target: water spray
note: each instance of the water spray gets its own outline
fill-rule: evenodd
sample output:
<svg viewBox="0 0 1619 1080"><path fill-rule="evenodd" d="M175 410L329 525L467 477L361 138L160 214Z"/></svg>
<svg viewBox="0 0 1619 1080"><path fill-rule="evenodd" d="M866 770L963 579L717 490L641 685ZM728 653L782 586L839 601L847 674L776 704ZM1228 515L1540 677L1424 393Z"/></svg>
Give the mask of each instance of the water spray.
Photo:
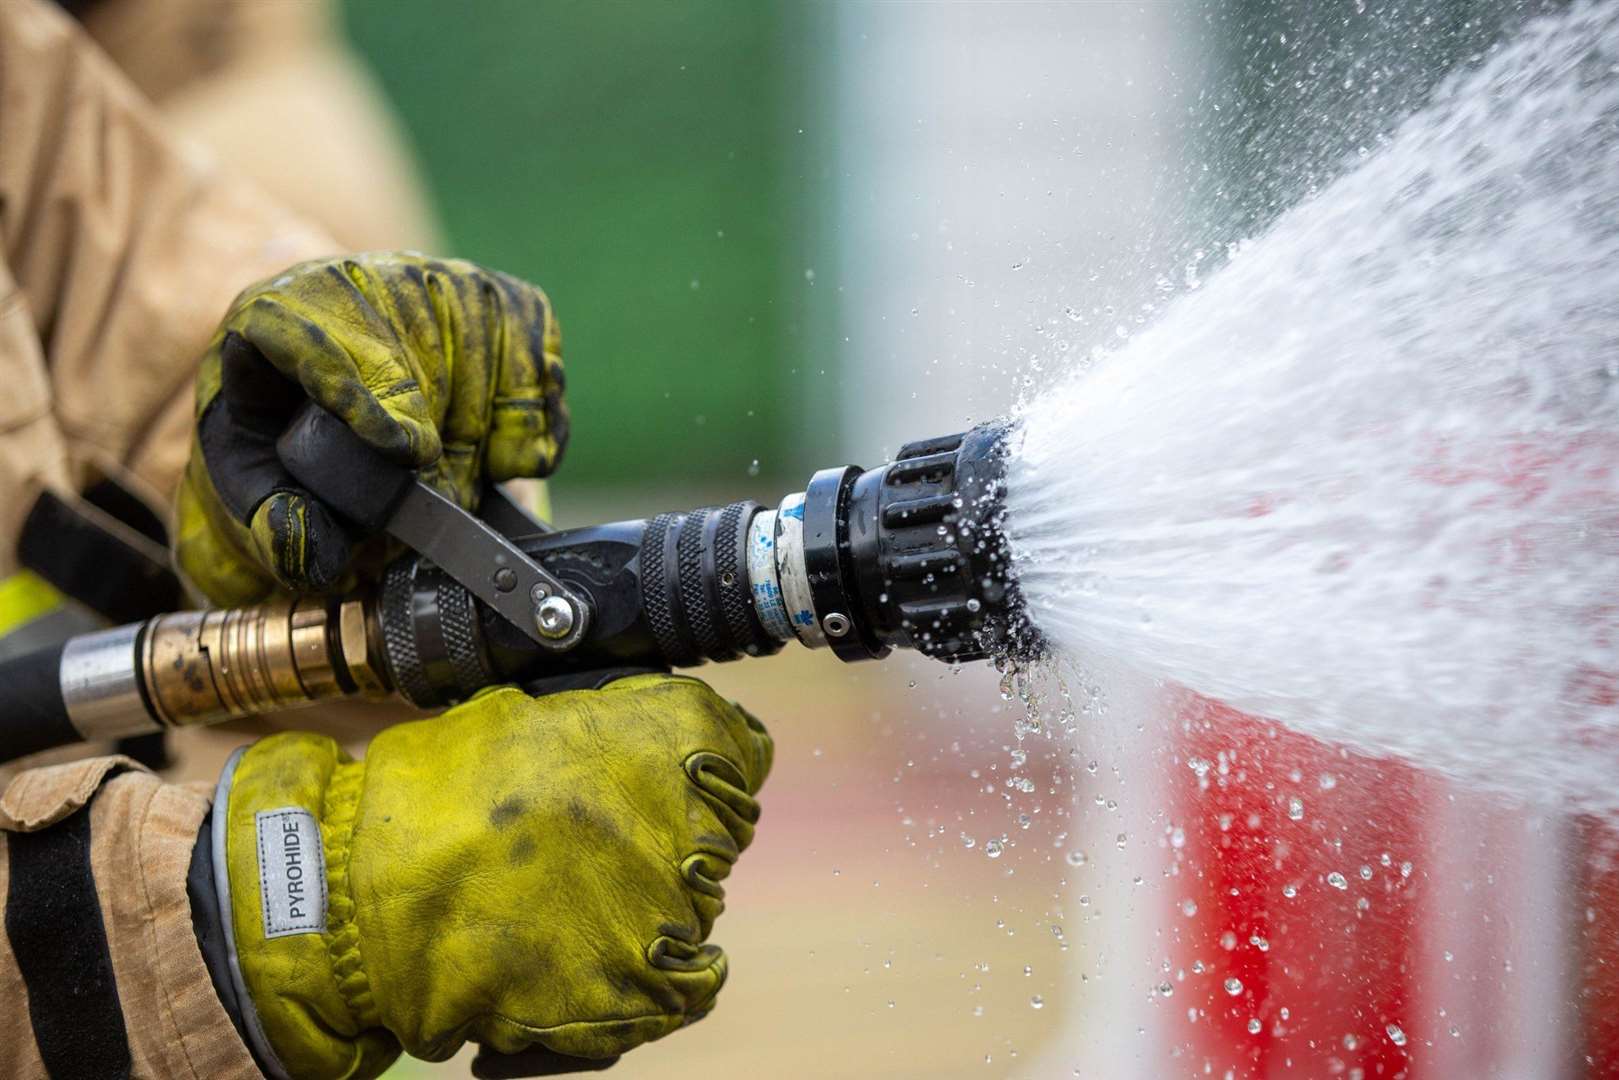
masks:
<svg viewBox="0 0 1619 1080"><path fill-rule="evenodd" d="M751 501L559 531L527 531L505 519L509 540L357 445L331 416L309 408L302 419L318 428L315 441L346 440L341 447L282 444L282 457L298 480L366 525L383 524L417 548L389 563L377 587L344 597L307 596L236 609L173 613L83 636L0 665L5 708L0 761L69 742L123 736L287 710L337 698L402 699L420 708L444 707L490 685L516 682L538 692L589 683L591 675L620 669L682 667L777 653L788 641L831 650L845 662L882 658L898 647L952 663L1034 651L1002 534L1008 427L994 424L907 445L886 466L825 468L771 510Z"/></svg>

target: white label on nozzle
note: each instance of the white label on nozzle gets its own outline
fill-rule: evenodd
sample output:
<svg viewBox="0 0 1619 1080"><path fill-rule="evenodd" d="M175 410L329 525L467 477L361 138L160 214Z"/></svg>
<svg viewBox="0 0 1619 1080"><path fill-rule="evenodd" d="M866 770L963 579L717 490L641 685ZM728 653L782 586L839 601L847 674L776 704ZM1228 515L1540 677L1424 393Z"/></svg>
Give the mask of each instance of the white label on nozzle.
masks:
<svg viewBox="0 0 1619 1080"><path fill-rule="evenodd" d="M762 511L755 515L750 524L747 545L747 564L751 594L756 612L762 626L774 640L788 641L793 635L786 611L776 568L775 539L776 511Z"/></svg>
<svg viewBox="0 0 1619 1080"><path fill-rule="evenodd" d="M804 494L800 492L785 496L778 508L775 525L775 558L784 609L793 631L803 644L810 647L824 646L826 642L813 601L813 596L804 562Z"/></svg>
<svg viewBox="0 0 1619 1080"><path fill-rule="evenodd" d="M327 887L323 848L318 824L311 812L298 806L256 813L257 842L264 930L265 938L322 932L326 929L327 909Z"/></svg>

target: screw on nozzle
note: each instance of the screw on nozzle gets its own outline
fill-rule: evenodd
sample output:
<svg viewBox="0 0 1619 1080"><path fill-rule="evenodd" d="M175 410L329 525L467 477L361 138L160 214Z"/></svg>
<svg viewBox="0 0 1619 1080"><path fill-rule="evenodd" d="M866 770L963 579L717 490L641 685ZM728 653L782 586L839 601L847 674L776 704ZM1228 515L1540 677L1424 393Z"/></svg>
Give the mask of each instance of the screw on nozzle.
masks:
<svg viewBox="0 0 1619 1080"><path fill-rule="evenodd" d="M536 607L534 618L539 633L549 639L555 640L565 638L572 630L575 624L575 615L572 605L564 598L557 596L550 596L543 599Z"/></svg>

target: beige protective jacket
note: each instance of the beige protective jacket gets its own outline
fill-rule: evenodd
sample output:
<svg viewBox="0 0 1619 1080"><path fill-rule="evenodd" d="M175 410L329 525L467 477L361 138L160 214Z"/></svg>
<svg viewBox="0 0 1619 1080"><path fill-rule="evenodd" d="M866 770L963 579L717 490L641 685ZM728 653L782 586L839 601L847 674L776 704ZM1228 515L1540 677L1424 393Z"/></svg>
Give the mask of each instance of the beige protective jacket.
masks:
<svg viewBox="0 0 1619 1080"><path fill-rule="evenodd" d="M36 0L0 0L0 576L17 569L12 541L41 488L74 494L99 476L114 476L165 513L189 446L192 368L213 326L241 287L299 260L333 252L331 241L192 148L175 143L113 65L57 9ZM39 1048L42 1027L68 1054L91 1033L65 1031L64 957L108 965L129 1050L129 1068L104 1075L214 1078L258 1075L214 993L195 939L185 889L188 860L209 800L205 790L163 784L123 759L100 758L21 773L0 798L0 901L4 901L6 933L0 936L0 1077L48 1076ZM56 848L82 842L86 872L42 899L30 879L14 873L21 859L66 866ZM101 941L77 919L40 935L40 911L67 910L75 883L91 890L78 904L99 922ZM12 945L27 941L21 963Z"/></svg>
<svg viewBox="0 0 1619 1080"><path fill-rule="evenodd" d="M212 793L210 785L166 785L125 757L107 756L29 770L15 777L0 800L0 895L6 902L6 934L0 936L0 1076L20 1080L63 1075L238 1080L262 1076L216 994L194 934L186 887L187 866ZM93 880L93 890L80 890L81 905L70 903L74 879ZM111 989L103 996L89 984L98 967ZM98 998L117 1002L117 1015L105 1016L94 1005ZM61 953L74 972L64 977Z"/></svg>

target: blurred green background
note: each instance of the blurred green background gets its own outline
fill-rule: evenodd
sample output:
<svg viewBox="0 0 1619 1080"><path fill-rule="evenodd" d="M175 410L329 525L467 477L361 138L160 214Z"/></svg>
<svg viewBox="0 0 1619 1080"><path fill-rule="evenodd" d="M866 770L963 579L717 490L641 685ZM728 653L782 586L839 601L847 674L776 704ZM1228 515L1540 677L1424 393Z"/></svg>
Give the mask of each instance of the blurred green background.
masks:
<svg viewBox="0 0 1619 1080"><path fill-rule="evenodd" d="M815 207L810 183L815 167L804 153L801 61L815 27L815 13L798 5L701 0L679 3L490 0L467 8L420 0L348 0L344 28L376 74L412 139L453 252L536 281L550 293L560 313L574 427L567 462L556 483L561 496L606 485L703 484L768 492L768 482L795 473L807 459L796 453L794 402L823 388L806 376L805 355L821 346L812 332L814 289L807 252Z"/></svg>

